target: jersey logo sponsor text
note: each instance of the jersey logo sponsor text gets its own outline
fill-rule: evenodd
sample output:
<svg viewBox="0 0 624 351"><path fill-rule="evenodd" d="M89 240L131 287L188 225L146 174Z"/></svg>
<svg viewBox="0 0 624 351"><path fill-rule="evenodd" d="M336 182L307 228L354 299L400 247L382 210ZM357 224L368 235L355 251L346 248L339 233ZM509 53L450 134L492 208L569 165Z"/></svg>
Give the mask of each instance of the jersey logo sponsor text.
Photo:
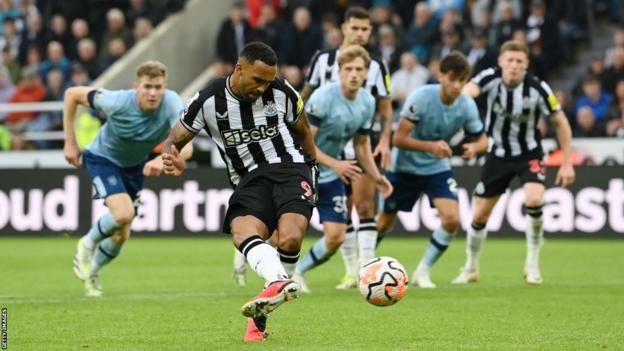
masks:
<svg viewBox="0 0 624 351"><path fill-rule="evenodd" d="M271 126L261 125L249 130L235 129L225 130L221 132L226 147L233 147L244 144L247 144L251 142L256 142L267 139L271 139L279 134L278 127L276 126Z"/></svg>

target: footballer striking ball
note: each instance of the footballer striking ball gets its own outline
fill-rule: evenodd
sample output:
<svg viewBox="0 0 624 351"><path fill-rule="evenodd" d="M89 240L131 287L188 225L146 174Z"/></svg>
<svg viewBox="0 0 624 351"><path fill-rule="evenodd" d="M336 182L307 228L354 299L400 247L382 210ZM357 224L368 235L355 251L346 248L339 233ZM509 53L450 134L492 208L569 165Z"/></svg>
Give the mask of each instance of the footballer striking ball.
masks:
<svg viewBox="0 0 624 351"><path fill-rule="evenodd" d="M359 278L359 290L363 297L370 303L377 306L389 306L394 304L403 298L408 288L408 280L406 272L403 266L395 259L391 257L377 257L363 265L360 271Z"/></svg>

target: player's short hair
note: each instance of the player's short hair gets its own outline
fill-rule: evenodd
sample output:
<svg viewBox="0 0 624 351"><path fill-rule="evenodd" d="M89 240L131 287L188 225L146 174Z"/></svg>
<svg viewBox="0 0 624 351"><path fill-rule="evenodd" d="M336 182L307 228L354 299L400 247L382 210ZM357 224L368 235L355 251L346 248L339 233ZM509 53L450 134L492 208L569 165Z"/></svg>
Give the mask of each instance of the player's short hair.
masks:
<svg viewBox="0 0 624 351"><path fill-rule="evenodd" d="M162 77L166 79L167 77L167 70L166 66L162 63L158 61L154 60L150 60L142 63L137 67L136 72L136 78L138 79L144 76L151 78Z"/></svg>
<svg viewBox="0 0 624 351"><path fill-rule="evenodd" d="M277 64L277 56L275 52L271 47L264 43L257 41L253 41L245 45L239 56L248 62L249 64L253 64L257 59L268 65L273 66Z"/></svg>
<svg viewBox="0 0 624 351"><path fill-rule="evenodd" d="M338 64L340 68L344 64L352 61L359 57L361 57L364 61L366 69L369 65L371 60L370 54L362 46L356 45L352 45L340 50L340 53L338 57Z"/></svg>
<svg viewBox="0 0 624 351"><path fill-rule="evenodd" d="M527 44L521 41L517 40L508 40L502 44L500 51L501 54L506 51L519 51L524 52L527 56L528 58L529 54L529 50Z"/></svg>
<svg viewBox="0 0 624 351"><path fill-rule="evenodd" d="M350 7L346 10L344 18L344 22L346 22L350 19L352 18L361 19L369 19L370 21L370 15L368 11L362 7L357 6L353 6L351 7Z"/></svg>
<svg viewBox="0 0 624 351"><path fill-rule="evenodd" d="M443 58L440 62L440 71L442 74L446 74L450 73L452 77L457 78L463 80L467 79L470 75L472 69L470 64L467 59L461 52L454 50Z"/></svg>

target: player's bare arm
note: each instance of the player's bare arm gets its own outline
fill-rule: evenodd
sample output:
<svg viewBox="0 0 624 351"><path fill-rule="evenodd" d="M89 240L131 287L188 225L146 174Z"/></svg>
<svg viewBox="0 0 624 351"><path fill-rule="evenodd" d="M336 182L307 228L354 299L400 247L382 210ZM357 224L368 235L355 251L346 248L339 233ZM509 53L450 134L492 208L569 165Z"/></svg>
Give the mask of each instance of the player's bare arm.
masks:
<svg viewBox="0 0 624 351"><path fill-rule="evenodd" d="M406 118L401 118L397 130L394 135L393 140L393 145L398 148L402 149L415 151L428 152L439 158L446 158L452 156L452 151L447 142L443 140L431 141L426 141L415 139L410 136L411 132L416 128L416 124Z"/></svg>
<svg viewBox="0 0 624 351"><path fill-rule="evenodd" d="M555 184L563 187L567 187L573 183L575 179L575 172L571 160L572 136L572 132L567 118L563 112L559 110L550 120L551 124L555 127L558 140L563 153L563 159L562 164L558 172L557 172Z"/></svg>
<svg viewBox="0 0 624 351"><path fill-rule="evenodd" d="M353 160L340 160L336 159L325 153L316 146L315 145L316 153L316 159L318 163L326 167L333 169L345 184L351 180L358 179L362 171L357 165L357 161ZM318 131L318 127L310 124L309 128L313 139L315 137Z"/></svg>
<svg viewBox="0 0 624 351"><path fill-rule="evenodd" d="M355 153L357 159L365 172L373 178L376 187L382 194L385 199L392 193L393 188L387 178L380 173L376 166L370 146L370 139L368 135L358 133L353 138Z"/></svg>
<svg viewBox="0 0 624 351"><path fill-rule="evenodd" d="M393 112L392 110L391 99L387 98L382 98L377 100L377 107L381 117L382 125L382 130L380 140L373 153L373 156L381 155L381 165L382 169L386 170L390 169L392 163L390 146L392 127L392 116Z"/></svg>
<svg viewBox="0 0 624 351"><path fill-rule="evenodd" d="M308 101L309 98L316 88L316 87L313 86L308 84L305 84L303 89L300 94L300 96L302 100L304 103Z"/></svg>
<svg viewBox="0 0 624 351"><path fill-rule="evenodd" d="M177 122L166 140L162 150L162 157L164 172L167 175L178 176L182 174L185 167L185 156L190 157L189 151L192 153L192 148L188 151L184 151L185 149L189 150L186 146L196 135L190 131L181 124L181 122ZM182 154L177 150L183 150Z"/></svg>
<svg viewBox="0 0 624 351"><path fill-rule="evenodd" d="M91 87L80 87L74 87L67 89L64 95L63 122L64 135L65 139L64 148L64 154L65 158L69 163L78 168L80 165L80 150L79 150L75 135L75 116L78 105L89 106L87 95L91 91L95 89Z"/></svg>
<svg viewBox="0 0 624 351"><path fill-rule="evenodd" d="M145 176L159 176L162 172L164 168L163 160L162 155L158 155L158 156L147 162L144 167L143 172ZM187 143L180 152L180 157L185 161L191 158L193 151L193 143Z"/></svg>
<svg viewBox="0 0 624 351"><path fill-rule="evenodd" d="M488 147L488 139L486 134L482 133L476 141L462 145L463 149L462 159L466 160L470 160L477 156L478 154L486 152Z"/></svg>
<svg viewBox="0 0 624 351"><path fill-rule="evenodd" d="M475 98L480 95L481 91L480 87L476 84L472 82L468 82L462 89L462 93L467 95L473 98Z"/></svg>
<svg viewBox="0 0 624 351"><path fill-rule="evenodd" d="M309 154L312 159L315 160L317 159L316 151L316 147L314 143L314 138L311 132L306 112L302 112L301 116L299 118L296 123L290 126L291 130L295 133L298 138L301 145Z"/></svg>

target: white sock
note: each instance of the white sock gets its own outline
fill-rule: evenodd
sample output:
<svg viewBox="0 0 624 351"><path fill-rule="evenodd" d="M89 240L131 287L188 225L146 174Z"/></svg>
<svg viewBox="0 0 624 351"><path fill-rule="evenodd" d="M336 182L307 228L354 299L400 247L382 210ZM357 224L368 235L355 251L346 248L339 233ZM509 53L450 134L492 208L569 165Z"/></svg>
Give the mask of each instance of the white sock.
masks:
<svg viewBox="0 0 624 351"><path fill-rule="evenodd" d="M378 235L376 223L374 218L361 220L357 235L359 250L360 262L360 266L375 258L375 250L377 243L377 235Z"/></svg>
<svg viewBox="0 0 624 351"><path fill-rule="evenodd" d="M470 227L467 234L467 240L466 251L467 257L466 268L473 270L479 270L479 258L485 241L487 237L487 230L485 224L480 224L473 222Z"/></svg>
<svg viewBox="0 0 624 351"><path fill-rule="evenodd" d="M288 277L292 277L295 271L295 270L299 256L300 251L295 251L289 252L278 248L277 251L279 255L282 264L288 276Z"/></svg>
<svg viewBox="0 0 624 351"><path fill-rule="evenodd" d="M525 217L527 222L525 233L527 244L527 248L526 265L539 266L539 256L541 247L543 243L543 237L544 233L543 228L543 219L542 210L543 206L539 206L535 207L526 207L527 213Z"/></svg>
<svg viewBox="0 0 624 351"><path fill-rule="evenodd" d="M279 256L275 248L263 241L260 236L255 235L248 238L239 246L239 250L245 255L250 267L269 284L275 281L288 279L288 276L282 264L281 264Z"/></svg>
<svg viewBox="0 0 624 351"><path fill-rule="evenodd" d="M246 269L246 262L247 264L246 258L241 252L235 249L234 253L233 268L235 272L240 273L244 273Z"/></svg>
<svg viewBox="0 0 624 351"><path fill-rule="evenodd" d="M344 242L340 247L340 251L342 255L343 260L346 274L354 276L358 274L358 261L356 248L357 244L357 232L353 226L352 222L348 221L347 225L347 229Z"/></svg>

